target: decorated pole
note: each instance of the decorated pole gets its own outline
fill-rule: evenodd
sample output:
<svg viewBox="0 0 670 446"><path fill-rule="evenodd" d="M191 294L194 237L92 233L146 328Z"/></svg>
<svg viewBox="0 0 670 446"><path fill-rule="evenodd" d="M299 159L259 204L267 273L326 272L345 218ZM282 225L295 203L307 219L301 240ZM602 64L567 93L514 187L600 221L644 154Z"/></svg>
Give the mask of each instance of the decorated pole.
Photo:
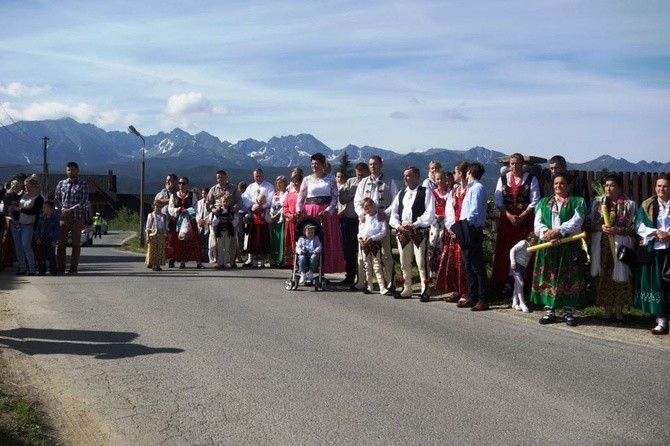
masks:
<svg viewBox="0 0 670 446"><path fill-rule="evenodd" d="M575 241L585 239L586 237L586 232L581 232L581 233L569 236L559 239L559 244L562 244ZM554 246L552 241L539 244L528 247L527 250L529 253L544 249L550 248Z"/></svg>

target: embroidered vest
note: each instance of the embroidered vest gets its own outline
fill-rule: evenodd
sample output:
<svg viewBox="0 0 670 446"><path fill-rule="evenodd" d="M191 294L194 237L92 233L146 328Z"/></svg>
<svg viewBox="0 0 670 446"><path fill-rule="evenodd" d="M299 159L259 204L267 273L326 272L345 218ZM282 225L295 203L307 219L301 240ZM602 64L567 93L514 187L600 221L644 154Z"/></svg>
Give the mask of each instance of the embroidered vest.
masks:
<svg viewBox="0 0 670 446"><path fill-rule="evenodd" d="M376 182L376 197L372 197L372 177L370 176L363 178L358 186L363 189L363 198L367 197L372 198L375 202L379 210L382 211L386 210L391 204L394 197L391 196L391 179L382 174L382 175Z"/></svg>
<svg viewBox="0 0 670 446"><path fill-rule="evenodd" d="M528 173L526 180L517 188L515 188L517 192L516 194L512 193L513 188L507 184L507 174L501 176L502 186L502 192L506 209L510 212L517 212L525 210L530 203L531 199L531 185L534 175Z"/></svg>
<svg viewBox="0 0 670 446"><path fill-rule="evenodd" d="M413 224L426 210L425 206L426 188L422 186L418 186L416 190L417 194L412 205L412 214ZM403 201L406 190L407 189L403 189L399 194L399 198L398 215L400 220L402 220L403 208Z"/></svg>

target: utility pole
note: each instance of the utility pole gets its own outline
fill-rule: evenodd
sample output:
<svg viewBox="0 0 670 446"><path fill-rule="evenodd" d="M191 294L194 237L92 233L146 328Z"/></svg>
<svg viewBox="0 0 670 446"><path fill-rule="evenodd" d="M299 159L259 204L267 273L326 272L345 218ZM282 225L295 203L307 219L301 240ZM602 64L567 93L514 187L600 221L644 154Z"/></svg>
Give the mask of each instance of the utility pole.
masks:
<svg viewBox="0 0 670 446"><path fill-rule="evenodd" d="M44 196L45 200L48 199L49 187L49 173L47 153L48 143L49 138L45 136L43 139L43 164L44 186Z"/></svg>

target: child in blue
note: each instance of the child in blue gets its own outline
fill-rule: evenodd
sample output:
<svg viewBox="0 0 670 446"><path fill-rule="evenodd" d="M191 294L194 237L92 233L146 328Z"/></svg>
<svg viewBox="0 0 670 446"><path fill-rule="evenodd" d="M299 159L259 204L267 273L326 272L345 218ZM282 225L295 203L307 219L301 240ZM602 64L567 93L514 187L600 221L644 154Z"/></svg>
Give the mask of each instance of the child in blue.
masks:
<svg viewBox="0 0 670 446"><path fill-rule="evenodd" d="M308 222L304 228L304 235L299 238L296 245L296 252L299 255L298 260L300 275L299 285L303 285L307 282L311 282L313 278L313 274L318 270L321 250L321 244L319 239L316 235L316 226Z"/></svg>
<svg viewBox="0 0 670 446"><path fill-rule="evenodd" d="M55 210L55 202L48 200L42 204L42 213L38 221L35 235L40 254L38 262L38 275L45 275L46 271L46 262L49 261L49 270L52 275L57 275L57 262L55 249L58 243L59 233L59 220Z"/></svg>

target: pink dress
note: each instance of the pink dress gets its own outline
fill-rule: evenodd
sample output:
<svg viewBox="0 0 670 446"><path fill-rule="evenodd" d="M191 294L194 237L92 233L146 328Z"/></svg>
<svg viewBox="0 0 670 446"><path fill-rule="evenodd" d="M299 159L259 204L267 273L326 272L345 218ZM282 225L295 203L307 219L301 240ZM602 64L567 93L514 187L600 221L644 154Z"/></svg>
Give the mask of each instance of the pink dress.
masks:
<svg viewBox="0 0 670 446"><path fill-rule="evenodd" d="M345 266L342 239L337 212L338 191L334 177L329 175L319 178L314 175L309 175L302 182L296 205L296 209L309 216L318 216L323 210L328 210L328 214L320 220L323 234L323 251L322 258L324 273L340 273L345 271Z"/></svg>

